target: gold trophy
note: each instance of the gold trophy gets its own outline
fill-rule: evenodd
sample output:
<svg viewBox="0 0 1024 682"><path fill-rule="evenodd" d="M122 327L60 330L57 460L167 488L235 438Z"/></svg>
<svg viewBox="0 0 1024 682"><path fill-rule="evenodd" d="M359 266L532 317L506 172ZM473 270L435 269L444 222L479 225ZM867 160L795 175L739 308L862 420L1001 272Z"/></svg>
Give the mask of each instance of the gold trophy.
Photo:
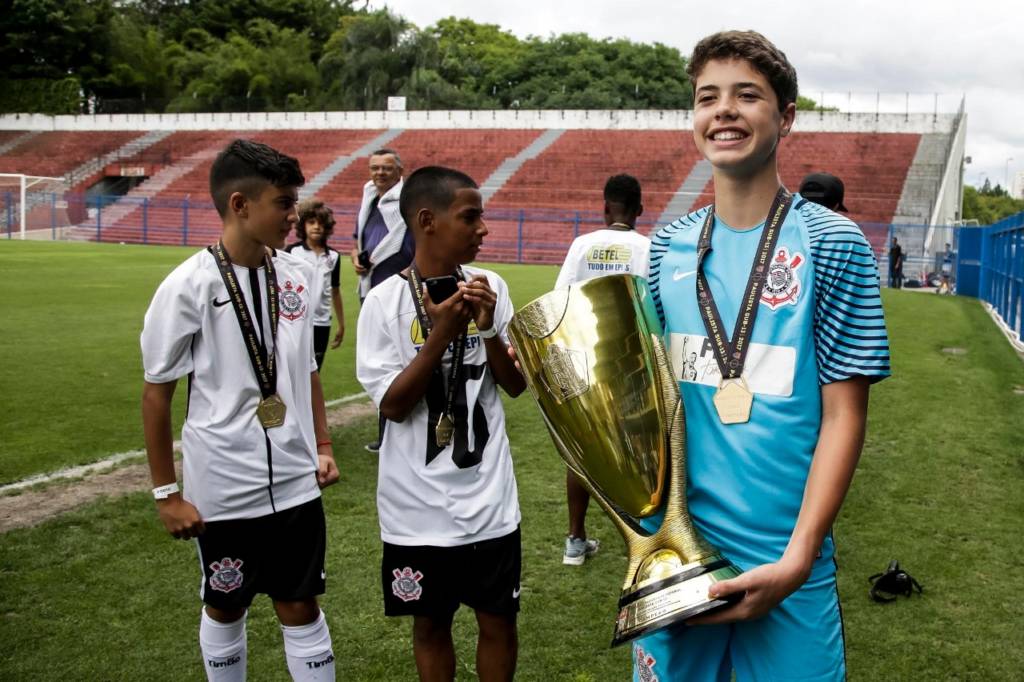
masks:
<svg viewBox="0 0 1024 682"><path fill-rule="evenodd" d="M685 427L682 403L662 338L662 331L646 281L631 275L606 276L543 295L516 312L508 330L519 361L559 453L615 523L626 542L629 560L613 637L614 646L728 603L725 599L709 599L708 590L712 584L738 576L741 571L701 536L689 517L686 501ZM663 521L655 533L645 531L639 521L664 511Z"/></svg>

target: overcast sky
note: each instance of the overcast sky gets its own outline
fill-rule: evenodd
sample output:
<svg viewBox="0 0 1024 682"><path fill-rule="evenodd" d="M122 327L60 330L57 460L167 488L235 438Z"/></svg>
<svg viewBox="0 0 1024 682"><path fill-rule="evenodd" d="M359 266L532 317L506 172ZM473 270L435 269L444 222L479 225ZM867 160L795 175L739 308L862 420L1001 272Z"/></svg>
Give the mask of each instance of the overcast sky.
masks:
<svg viewBox="0 0 1024 682"><path fill-rule="evenodd" d="M1004 185L1006 174L1024 170L1024 2L1004 0L971 3L942 0L859 0L804 2L729 0L722 2L638 2L634 0L440 0L370 0L373 8L387 7L423 28L446 16L468 17L478 22L496 24L520 37L582 31L596 38L625 38L639 42L662 42L688 55L697 39L721 29L755 29L765 34L785 52L797 69L802 93L818 101L825 91L825 104L846 108L852 91L855 111L875 111L876 92L881 92L882 111L904 111L909 91L912 111L933 112L937 92L940 112L954 112L964 96L968 114L967 153L974 161L966 169L966 182L980 186L985 177Z"/></svg>

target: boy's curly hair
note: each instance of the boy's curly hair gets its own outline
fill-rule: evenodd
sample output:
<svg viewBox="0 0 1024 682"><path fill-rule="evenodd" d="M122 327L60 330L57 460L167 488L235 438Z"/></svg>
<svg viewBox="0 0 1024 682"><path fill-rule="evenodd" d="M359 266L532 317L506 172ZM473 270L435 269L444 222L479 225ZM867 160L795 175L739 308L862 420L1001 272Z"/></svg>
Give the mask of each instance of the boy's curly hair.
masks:
<svg viewBox="0 0 1024 682"><path fill-rule="evenodd" d="M300 241L305 243L307 238L305 227L307 220L316 219L321 225L324 232L323 243L326 244L329 237L332 233L336 222L333 216L333 212L323 201L315 199L309 199L299 203L297 208L298 216L298 223L296 227L296 235Z"/></svg>
<svg viewBox="0 0 1024 682"><path fill-rule="evenodd" d="M706 37L697 43L687 65L687 71L691 84L695 89L697 78L710 60L722 60L741 59L749 63L767 79L776 95L780 112L789 104L797 102L798 86L796 70L788 60L785 54L763 35L754 31L723 31Z"/></svg>

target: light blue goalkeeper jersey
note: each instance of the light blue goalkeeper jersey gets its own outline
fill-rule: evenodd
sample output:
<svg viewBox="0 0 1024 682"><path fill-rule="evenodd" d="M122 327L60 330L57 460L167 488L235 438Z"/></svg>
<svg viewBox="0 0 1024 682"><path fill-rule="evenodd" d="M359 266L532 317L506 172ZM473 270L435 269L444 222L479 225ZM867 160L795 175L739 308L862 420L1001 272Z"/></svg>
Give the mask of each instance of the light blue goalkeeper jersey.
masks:
<svg viewBox="0 0 1024 682"><path fill-rule="evenodd" d="M742 569L781 558L796 522L821 424L821 385L858 376L879 380L890 373L889 348L880 297L876 260L865 237L855 223L796 194L773 253L743 373L754 399L748 423L723 425L711 401L721 377L699 310L696 291L697 245L707 206L664 227L652 239L649 277L656 308L664 324L667 343L685 407L689 509L699 530ZM730 339L762 229L734 230L716 218L710 254L705 258L705 274ZM832 570L833 542L827 537L815 573Z"/></svg>

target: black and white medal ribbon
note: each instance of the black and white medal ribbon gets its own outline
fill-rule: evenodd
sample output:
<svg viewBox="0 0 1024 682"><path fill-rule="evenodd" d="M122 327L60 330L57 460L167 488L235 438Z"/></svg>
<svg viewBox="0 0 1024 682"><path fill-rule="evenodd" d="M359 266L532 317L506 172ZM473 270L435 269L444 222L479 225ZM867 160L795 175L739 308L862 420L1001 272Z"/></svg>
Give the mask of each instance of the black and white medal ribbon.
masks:
<svg viewBox="0 0 1024 682"><path fill-rule="evenodd" d="M468 324L454 341L451 366L449 370L446 391L445 407L435 427L435 439L438 447L447 447L453 440L455 426L453 415L455 392L463 367L468 329ZM432 328L432 323L426 311L423 293L423 280L414 263L410 268L408 281L424 341L427 339ZM435 377L443 381L440 365L434 369ZM455 274L459 280L464 280L463 272L459 268Z"/></svg>
<svg viewBox="0 0 1024 682"><path fill-rule="evenodd" d="M266 293L270 318L270 332L274 350L267 352L267 346L257 336L252 315L248 309L229 257L221 242L207 247L215 259L225 285L243 337L248 355L259 385L262 398L256 409L257 418L265 429L281 426L285 422L286 406L276 390L276 340L279 316L278 287L273 263L269 254L263 257L266 270Z"/></svg>
<svg viewBox="0 0 1024 682"><path fill-rule="evenodd" d="M782 186L773 200L752 265L731 339L725 336L724 326L703 269L705 259L712 249L711 240L714 224L714 205L710 207L704 222L698 244L696 285L699 308L704 325L712 342L712 349L721 374L721 380L713 402L723 424L746 423L749 419L754 397L742 375L750 340L771 258L777 244L785 218L792 204L792 195Z"/></svg>

